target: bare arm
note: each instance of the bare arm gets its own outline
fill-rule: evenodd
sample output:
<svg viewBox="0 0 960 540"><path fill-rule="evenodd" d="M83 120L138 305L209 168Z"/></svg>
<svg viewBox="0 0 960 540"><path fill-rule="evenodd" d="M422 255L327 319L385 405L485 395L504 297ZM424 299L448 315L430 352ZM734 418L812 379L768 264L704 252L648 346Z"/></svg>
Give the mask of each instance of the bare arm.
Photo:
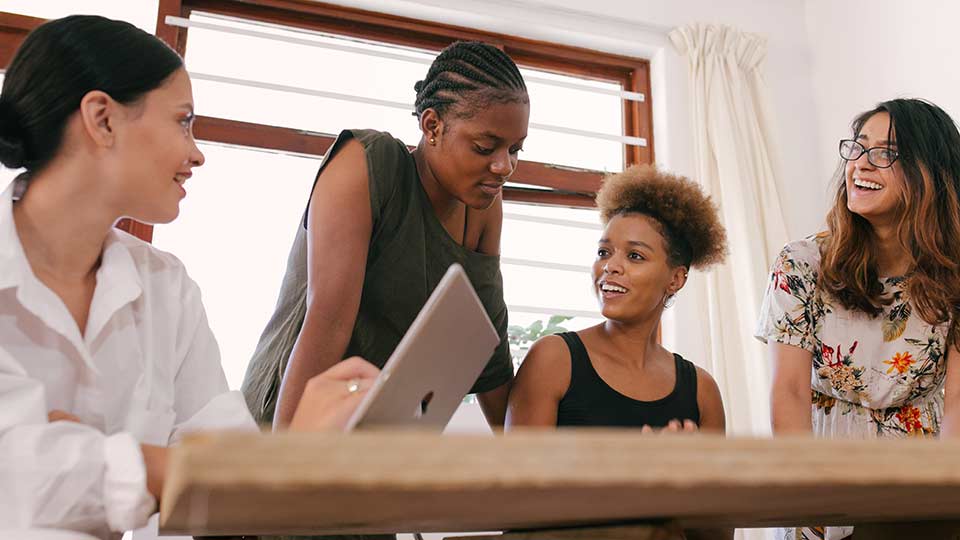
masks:
<svg viewBox="0 0 960 540"><path fill-rule="evenodd" d="M569 352L561 337L547 336L537 341L530 349L515 378L509 397L506 420L506 430L517 427L556 427L558 407L571 382L571 360Z"/></svg>
<svg viewBox="0 0 960 540"><path fill-rule="evenodd" d="M946 360L947 364L946 369L944 414L941 430L941 438L948 438L960 437L960 352L955 344L948 349Z"/></svg>
<svg viewBox="0 0 960 540"><path fill-rule="evenodd" d="M337 363L344 355L358 312L372 226L366 158L361 143L351 139L346 144L321 173L311 197L308 218L307 262L308 266L307 309L302 328L292 351L281 385L274 422L275 429L289 424L308 380Z"/></svg>
<svg viewBox="0 0 960 540"><path fill-rule="evenodd" d="M775 435L795 433L804 433L808 434L812 432L810 376L812 368L812 353L799 347L772 342L769 345L769 354L774 366L771 401L772 427Z"/></svg>
<svg viewBox="0 0 960 540"><path fill-rule="evenodd" d="M508 402L508 397L511 391L513 381L510 381L492 390L477 394L478 401L485 417L490 427L496 431L500 429L504 426Z"/></svg>
<svg viewBox="0 0 960 540"><path fill-rule="evenodd" d="M705 370L697 367L697 400L700 413L700 431L721 434L725 433L725 414L720 391L714 378Z"/></svg>
<svg viewBox="0 0 960 540"><path fill-rule="evenodd" d="M338 363L322 373L308 380L289 427L289 431L318 432L343 429L354 411L379 374L379 369L361 358L353 357ZM147 476L147 489L159 502L162 494L169 448L149 445L141 445ZM348 382L356 382L359 387L355 390L351 391Z"/></svg>

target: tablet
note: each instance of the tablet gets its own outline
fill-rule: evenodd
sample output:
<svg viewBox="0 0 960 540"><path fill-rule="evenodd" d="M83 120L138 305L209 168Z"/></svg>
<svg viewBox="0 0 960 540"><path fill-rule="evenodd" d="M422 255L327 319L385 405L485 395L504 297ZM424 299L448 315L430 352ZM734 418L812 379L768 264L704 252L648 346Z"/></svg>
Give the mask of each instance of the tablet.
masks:
<svg viewBox="0 0 960 540"><path fill-rule="evenodd" d="M384 366L381 372L349 421L346 429L412 427L442 431L490 359L500 339L464 270L459 264L452 264L445 274Z"/></svg>

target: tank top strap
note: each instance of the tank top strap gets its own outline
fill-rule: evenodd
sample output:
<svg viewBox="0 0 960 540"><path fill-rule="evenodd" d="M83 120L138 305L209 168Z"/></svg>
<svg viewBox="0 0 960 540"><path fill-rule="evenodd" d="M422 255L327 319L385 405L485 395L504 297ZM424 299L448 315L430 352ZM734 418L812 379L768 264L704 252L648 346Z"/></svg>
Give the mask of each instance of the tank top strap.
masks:
<svg viewBox="0 0 960 540"><path fill-rule="evenodd" d="M697 382L697 370L696 365L682 357L681 355L674 353L676 365L677 387L677 394L688 400L692 399L696 404L697 391L698 387Z"/></svg>
<svg viewBox="0 0 960 540"><path fill-rule="evenodd" d="M584 344L575 331L569 331L556 334L564 340L570 353L571 359L571 388L576 382L581 384L593 379L592 375L593 369L590 363L589 356Z"/></svg>

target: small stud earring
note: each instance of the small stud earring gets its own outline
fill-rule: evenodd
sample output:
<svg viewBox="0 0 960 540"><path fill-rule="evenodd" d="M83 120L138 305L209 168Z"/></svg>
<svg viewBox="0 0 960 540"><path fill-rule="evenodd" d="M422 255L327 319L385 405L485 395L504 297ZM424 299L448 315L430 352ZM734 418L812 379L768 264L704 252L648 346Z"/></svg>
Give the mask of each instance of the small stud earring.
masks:
<svg viewBox="0 0 960 540"><path fill-rule="evenodd" d="M433 137L432 136L429 140L429 142L431 145L435 145L436 143L436 139Z"/></svg>

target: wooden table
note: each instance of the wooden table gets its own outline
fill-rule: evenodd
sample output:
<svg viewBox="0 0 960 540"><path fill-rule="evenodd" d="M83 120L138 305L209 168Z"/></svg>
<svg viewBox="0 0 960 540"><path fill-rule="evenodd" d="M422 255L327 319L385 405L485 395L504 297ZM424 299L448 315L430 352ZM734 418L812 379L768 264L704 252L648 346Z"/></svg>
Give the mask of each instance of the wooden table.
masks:
<svg viewBox="0 0 960 540"><path fill-rule="evenodd" d="M172 452L161 507L161 531L167 534L219 535L242 534L323 534L554 529L579 526L608 527L651 520L673 520L683 526L765 527L810 524L837 525L895 521L960 520L960 443L934 440L835 441L806 438L764 439L728 439L703 435L639 435L636 431L570 430L514 433L504 436L450 436L409 432L374 432L347 434L211 434L192 437Z"/></svg>

